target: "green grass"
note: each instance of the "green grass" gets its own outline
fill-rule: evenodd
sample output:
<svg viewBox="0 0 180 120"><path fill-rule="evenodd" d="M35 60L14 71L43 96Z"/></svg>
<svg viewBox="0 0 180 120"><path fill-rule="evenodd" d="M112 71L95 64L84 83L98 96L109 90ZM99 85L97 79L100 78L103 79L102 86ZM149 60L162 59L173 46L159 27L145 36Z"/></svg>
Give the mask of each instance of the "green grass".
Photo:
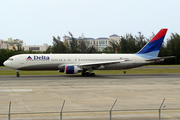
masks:
<svg viewBox="0 0 180 120"><path fill-rule="evenodd" d="M180 68L176 69L136 69L122 70L103 70L95 71L96 74L124 74L124 71L126 71L126 74L145 74L160 73L180 73Z"/></svg>
<svg viewBox="0 0 180 120"><path fill-rule="evenodd" d="M167 69L168 68L164 69L137 69L121 70L95 70L94 73L97 74L124 74L123 71L126 71L126 74L145 74L160 73L180 73L180 68L171 69ZM20 75L64 75L64 73L60 73L56 70L57 71L20 71ZM0 70L0 75L16 75L16 74L15 70Z"/></svg>
<svg viewBox="0 0 180 120"><path fill-rule="evenodd" d="M0 68L8 68L5 66L0 66Z"/></svg>
<svg viewBox="0 0 180 120"><path fill-rule="evenodd" d="M20 75L57 75L62 74L64 73L60 73L56 70L57 71L19 71ZM16 71L14 70L0 70L0 75L16 75Z"/></svg>
<svg viewBox="0 0 180 120"><path fill-rule="evenodd" d="M180 65L147 65L150 67L154 67L165 66L180 66Z"/></svg>

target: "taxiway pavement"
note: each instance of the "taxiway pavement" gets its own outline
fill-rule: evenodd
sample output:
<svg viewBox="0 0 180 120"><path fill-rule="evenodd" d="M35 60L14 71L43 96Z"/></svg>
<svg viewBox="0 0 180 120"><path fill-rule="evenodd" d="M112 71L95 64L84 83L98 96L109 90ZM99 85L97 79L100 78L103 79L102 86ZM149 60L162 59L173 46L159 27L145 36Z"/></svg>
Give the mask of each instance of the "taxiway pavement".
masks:
<svg viewBox="0 0 180 120"><path fill-rule="evenodd" d="M141 66L143 67L132 68L135 69L169 69L167 68L171 69L175 69L180 68L180 66ZM13 69L5 67L6 68L0 68L0 70L13 70Z"/></svg>
<svg viewBox="0 0 180 120"><path fill-rule="evenodd" d="M25 119L30 120L37 119L35 120L48 119L59 120L59 114L63 102L65 99L65 103L63 111L63 120L78 119L86 119L87 120L98 119L109 120L109 111L115 100L118 99L113 109L113 120L119 119L128 120L132 119L139 120L143 119L150 120L158 119L158 110L161 103L165 97L165 101L162 108L162 112L161 116L165 119L180 119L180 73L175 73L173 74L132 74L110 75L96 75L96 77L83 77L80 75L47 75L43 76L39 75L35 76L29 76L23 75L19 78L14 76L0 76L0 120L7 120L7 115L8 111L9 101L11 101L11 116L13 120ZM87 112L89 111L97 111L95 112Z"/></svg>

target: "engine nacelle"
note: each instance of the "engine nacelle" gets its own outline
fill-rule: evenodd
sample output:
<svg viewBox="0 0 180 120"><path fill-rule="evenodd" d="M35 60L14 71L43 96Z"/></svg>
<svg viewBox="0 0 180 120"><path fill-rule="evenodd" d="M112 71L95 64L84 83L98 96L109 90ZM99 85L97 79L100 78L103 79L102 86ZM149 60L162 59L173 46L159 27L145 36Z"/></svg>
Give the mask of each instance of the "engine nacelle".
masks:
<svg viewBox="0 0 180 120"><path fill-rule="evenodd" d="M79 67L75 66L65 66L64 73L67 74L77 74L80 69Z"/></svg>

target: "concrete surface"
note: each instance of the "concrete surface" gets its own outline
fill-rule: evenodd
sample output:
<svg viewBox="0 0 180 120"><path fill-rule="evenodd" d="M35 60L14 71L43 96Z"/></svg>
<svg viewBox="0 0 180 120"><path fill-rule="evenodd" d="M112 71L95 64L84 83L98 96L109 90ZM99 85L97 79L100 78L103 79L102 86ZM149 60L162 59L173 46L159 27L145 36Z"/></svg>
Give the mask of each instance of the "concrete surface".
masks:
<svg viewBox="0 0 180 120"><path fill-rule="evenodd" d="M133 69L169 69L167 68L172 69L176 69L180 68L180 66L141 66L143 67L138 67ZM0 70L13 70L13 69L5 67L6 68L0 68Z"/></svg>
<svg viewBox="0 0 180 120"><path fill-rule="evenodd" d="M9 101L11 101L11 118L14 120L43 120L60 120L59 114L63 102L65 99L65 103L63 111L63 120L68 120L72 119L77 120L94 120L92 119L101 120L109 120L109 111L115 100L118 99L113 109L112 120L129 120L133 119L138 120L151 120L158 119L158 110L161 103L165 97L165 101L162 108L162 113L161 115L164 120L180 119L180 74L132 74L128 75L124 74L122 75L98 75L95 77L83 77L79 75L63 75L47 76L22 76L18 78L14 76L0 76L0 120L7 120Z"/></svg>

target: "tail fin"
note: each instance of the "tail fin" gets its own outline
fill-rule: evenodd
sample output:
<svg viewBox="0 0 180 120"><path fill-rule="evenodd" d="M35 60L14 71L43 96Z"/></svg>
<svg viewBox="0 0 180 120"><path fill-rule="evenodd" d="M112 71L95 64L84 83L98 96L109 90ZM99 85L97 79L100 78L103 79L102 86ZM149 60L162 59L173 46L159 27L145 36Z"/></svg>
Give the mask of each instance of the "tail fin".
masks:
<svg viewBox="0 0 180 120"><path fill-rule="evenodd" d="M165 37L166 33L168 29L161 29L147 44L138 52L136 54L152 56L153 57L157 57L161 48L163 41Z"/></svg>

